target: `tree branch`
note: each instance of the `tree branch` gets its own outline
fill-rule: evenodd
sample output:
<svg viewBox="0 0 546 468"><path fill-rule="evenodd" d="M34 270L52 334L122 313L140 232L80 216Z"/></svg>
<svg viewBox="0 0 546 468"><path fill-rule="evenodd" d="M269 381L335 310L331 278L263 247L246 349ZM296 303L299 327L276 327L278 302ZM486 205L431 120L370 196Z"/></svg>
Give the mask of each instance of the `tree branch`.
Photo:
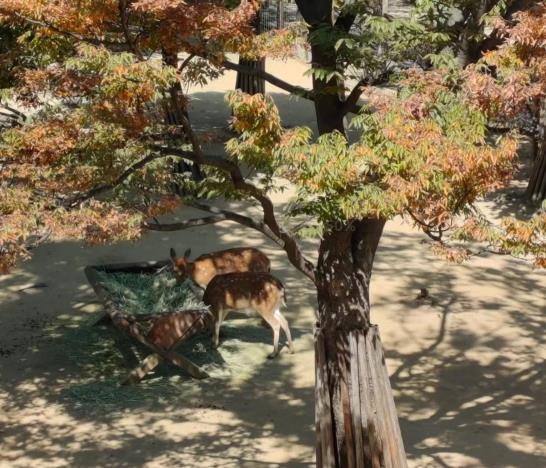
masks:
<svg viewBox="0 0 546 468"><path fill-rule="evenodd" d="M224 209L221 209L193 201L189 203L189 206L205 211L216 214L218 216L225 216L226 219L234 221L261 232L270 239L282 248L284 249L286 243L274 233L272 231L264 222L258 222L249 217L244 216Z"/></svg>
<svg viewBox="0 0 546 468"><path fill-rule="evenodd" d="M66 208L74 208L86 201L101 194L109 191L121 184L131 176L135 172L154 160L160 159L167 156L164 154L149 154L129 167L113 181L110 183L97 186L85 192L74 197L63 203ZM193 153L181 151L184 153L188 153L189 156Z"/></svg>
<svg viewBox="0 0 546 468"><path fill-rule="evenodd" d="M262 222L258 222L249 217L238 214L231 211L214 207L196 202L189 202L187 205L213 214L214 215L202 218L196 218L176 223L163 224L157 223L144 223L144 227L151 230L166 232L175 231L226 221L233 221L258 231L270 239L282 248L285 248L285 243L278 237Z"/></svg>
<svg viewBox="0 0 546 468"><path fill-rule="evenodd" d="M161 223L157 222L153 223L147 222L142 223L142 226L148 230L166 232L170 232L182 230L194 227L198 227L211 224L217 223L223 221L227 219L227 217L223 215L216 215L202 218L196 218L176 223Z"/></svg>
<svg viewBox="0 0 546 468"><path fill-rule="evenodd" d="M353 110L357 105L358 101L362 94L364 90L366 84L365 80L361 79L355 86L350 93L348 97L347 97L343 106L343 113L344 115L350 112L354 112Z"/></svg>
<svg viewBox="0 0 546 468"><path fill-rule="evenodd" d="M228 173L234 188L249 195L260 203L263 213L263 224L269 228L274 235L284 243L283 248L292 264L314 282L315 280L315 266L303 255L294 235L285 230L279 225L275 215L273 203L259 188L246 181L238 165L227 159L222 157L206 155L202 152L193 132L190 128L188 135L194 146L195 151L191 153L175 148L171 148L159 145L152 145L151 149L165 155L179 156L195 163L220 169ZM183 118L183 124L185 128L188 124L187 119Z"/></svg>
<svg viewBox="0 0 546 468"><path fill-rule="evenodd" d="M408 208L406 211L410 216L417 224L421 226L422 231L431 239L436 242L442 242L443 234L444 230L439 225L436 231L433 228L434 226L423 221L417 216Z"/></svg>
<svg viewBox="0 0 546 468"><path fill-rule="evenodd" d="M181 72L189 63L196 55L193 53L191 53L184 59L176 71Z"/></svg>
<svg viewBox="0 0 546 468"><path fill-rule="evenodd" d="M299 86L293 85L273 75L262 70L245 67L225 60L223 63L224 68L240 72L261 78L275 86L292 94L309 100L315 102L315 97L312 91L308 89ZM361 111L361 108L355 104L348 103L344 106L346 114L350 112L357 114Z"/></svg>
<svg viewBox="0 0 546 468"><path fill-rule="evenodd" d="M88 43L96 46L100 45L112 47L116 47L115 51L123 51L128 50L127 44L117 41L107 41L96 38L88 37L69 31L63 30L48 22L47 21L31 18L16 12L0 8L0 13L8 16L12 16L29 24L42 27L50 30L56 33L75 39L79 41Z"/></svg>
<svg viewBox="0 0 546 468"><path fill-rule="evenodd" d="M361 107L357 105L359 99L364 91L365 87L372 86L380 86L388 82L393 70L388 68L375 77L362 78L355 86L347 97L343 106L343 114L351 113L355 113L356 110L360 111Z"/></svg>
<svg viewBox="0 0 546 468"><path fill-rule="evenodd" d="M311 90L306 89L302 87L291 84L269 73L259 69L244 66L225 60L222 64L224 68L244 73L253 76L257 76L267 81L277 87L290 93L310 100L314 100Z"/></svg>

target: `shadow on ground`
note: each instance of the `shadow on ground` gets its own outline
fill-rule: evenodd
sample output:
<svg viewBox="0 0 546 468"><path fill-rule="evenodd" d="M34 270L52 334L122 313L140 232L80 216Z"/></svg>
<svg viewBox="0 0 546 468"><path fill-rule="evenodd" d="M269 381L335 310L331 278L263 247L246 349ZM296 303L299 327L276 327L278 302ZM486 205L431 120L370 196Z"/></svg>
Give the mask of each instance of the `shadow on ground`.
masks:
<svg viewBox="0 0 546 468"><path fill-rule="evenodd" d="M284 254L256 233L229 222L201 229L170 234L152 233L137 243L89 249L71 241L42 246L16 273L0 280L2 290L0 344L0 436L3 458L8 466L109 466L130 467L147 465L242 467L267 466L312 466L314 457L314 409L312 332L314 296L309 282L287 264ZM529 265L509 258L489 256L474 259L466 266L449 266L432 257L418 235L397 223L390 223L381 245L372 285L374 318L380 326L411 466L488 467L546 467L544 447L546 417L543 356L545 319L544 276L531 270ZM99 308L82 272L85 265L163 259L171 246L181 251L190 245L195 254L242 244L263 248L272 259L273 269L290 291L286 316L296 337L297 354L289 356L285 348L277 360L267 360L272 335L254 319L235 321L225 329L226 349L237 331L252 326L256 334L244 334L231 356L230 369L238 368L233 356L240 360L240 371L196 383L174 369L164 368L137 387L118 388L119 377L131 367L117 349L118 333L90 326ZM223 102L223 93L197 93L194 108L200 128L222 128L229 113ZM314 125L311 106L277 94L285 125ZM229 360L211 353L212 362L222 368ZM304 242L304 249L312 256L314 242ZM429 296L417 300L417 292L426 287ZM234 204L235 211L250 210L245 206ZM516 209L507 203L502 213ZM200 213L183 211L184 218Z"/></svg>

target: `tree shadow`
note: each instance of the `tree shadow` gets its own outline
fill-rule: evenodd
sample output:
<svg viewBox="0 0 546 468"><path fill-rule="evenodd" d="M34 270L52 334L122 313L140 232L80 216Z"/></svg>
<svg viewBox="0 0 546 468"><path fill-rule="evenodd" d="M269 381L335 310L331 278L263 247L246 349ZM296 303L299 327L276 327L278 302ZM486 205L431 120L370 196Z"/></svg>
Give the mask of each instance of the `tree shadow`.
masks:
<svg viewBox="0 0 546 468"><path fill-rule="evenodd" d="M310 369L313 365L312 345L313 295L310 287L291 290L286 316L291 326L297 354L292 356L283 349L277 360L266 359L272 348L272 331L261 326L258 318L229 318L223 327L225 338L218 353L209 351L210 336L199 337L211 364L224 368L224 352L231 352L232 375L195 382L173 368L162 368L139 386L119 387L119 377L131 369L114 342L122 338L116 330L92 326L98 301L84 279L83 268L89 264L155 260L167 257L169 247L192 246L195 254L236 245L256 245L270 256L274 273L287 285L301 284L301 276L287 265L281 252L259 234L229 222L202 230L174 233L151 233L136 244L124 243L108 247L88 248L77 242L61 242L40 247L33 258L12 275L0 279L3 295L0 312L3 322L0 364L0 437L4 461L10 466L56 463L72 466L141 466L152 460L162 465L190 466L310 466L313 462L313 380L301 374L301 368ZM185 209L180 217L194 217L196 212ZM230 344L236 341L243 343L230 351ZM44 282L48 287L27 288ZM186 423L192 430L181 429Z"/></svg>
<svg viewBox="0 0 546 468"><path fill-rule="evenodd" d="M0 444L5 462L10 466L48 465L133 467L152 463L169 466L313 466L314 454L314 410L312 325L314 321L315 298L310 282L289 265L280 249L258 233L227 222L205 228L174 233L151 233L137 243L122 243L115 246L88 248L77 242L56 242L38 248L33 258L11 275L0 279L2 289L0 347ZM380 325L410 464L414 466L545 466L544 442L544 370L540 350L544 343L545 278L515 259L485 255L460 266L447 265L432 257L418 236L396 221L388 225L380 246L372 286L373 317ZM139 386L119 390L116 376L130 368L111 342L119 338L116 332L91 328L90 321L98 302L83 276L83 268L90 264L166 259L170 246L182 251L191 245L194 255L240 245L260 247L270 256L274 273L283 281L290 293L286 316L296 335L296 357L283 352L277 360L267 360L272 335L255 321L244 324L257 329L258 338L249 340L248 354L241 353L240 359L254 359L239 380L194 381L165 368ZM202 101L195 101L192 111L198 118L198 128L223 127L229 115L221 93L195 93ZM275 94L285 124L315 126L311 104ZM87 383L85 405L68 393ZM186 208L173 219L187 219L203 213ZM316 242L304 241L303 250L314 260ZM244 203L229 204L237 212L256 213ZM416 299L418 290L428 288L430 297ZM222 355L209 358L222 366ZM516 210L517 204L506 207L506 213Z"/></svg>
<svg viewBox="0 0 546 468"><path fill-rule="evenodd" d="M545 308L546 301L542 293L546 279L542 273L532 272L526 263L503 257L486 256L462 265L447 265L437 260L433 268L433 258L419 242L419 236L398 231L387 233L378 256L376 273L372 285L384 285L386 277L396 279L396 284L387 291L374 294L375 318L391 326L385 339L387 361L392 370L391 381L394 391L406 448L410 461L416 466L545 466L546 455L544 451L546 407L545 369L539 351L544 345ZM422 288L429 289L429 297L421 298L417 293ZM393 332L391 320L397 320L398 329Z"/></svg>

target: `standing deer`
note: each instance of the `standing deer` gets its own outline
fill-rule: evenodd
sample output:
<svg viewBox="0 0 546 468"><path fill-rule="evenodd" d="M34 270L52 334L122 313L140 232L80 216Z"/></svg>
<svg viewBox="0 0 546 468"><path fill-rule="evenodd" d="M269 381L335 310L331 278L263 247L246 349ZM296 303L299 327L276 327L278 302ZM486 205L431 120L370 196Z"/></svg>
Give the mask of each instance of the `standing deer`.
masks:
<svg viewBox="0 0 546 468"><path fill-rule="evenodd" d="M188 278L201 288L205 289L211 280L217 275L238 272L270 272L270 260L266 255L257 249L253 248L233 248L201 255L193 261L188 260L192 249L186 250L183 257L178 257L174 249L170 248L170 252L174 273L179 281L183 281Z"/></svg>
<svg viewBox="0 0 546 468"><path fill-rule="evenodd" d="M262 318L273 329L273 353L268 356L273 359L278 353L278 345L281 326L286 336L290 352L294 352L290 330L287 321L280 311L281 305L286 305L284 285L270 273L250 272L239 272L215 276L210 282L205 291L203 298L203 302L208 305L213 316L214 323L213 336L213 344L215 348L219 345L220 326L225 319L229 311L239 311L252 310L258 313Z"/></svg>

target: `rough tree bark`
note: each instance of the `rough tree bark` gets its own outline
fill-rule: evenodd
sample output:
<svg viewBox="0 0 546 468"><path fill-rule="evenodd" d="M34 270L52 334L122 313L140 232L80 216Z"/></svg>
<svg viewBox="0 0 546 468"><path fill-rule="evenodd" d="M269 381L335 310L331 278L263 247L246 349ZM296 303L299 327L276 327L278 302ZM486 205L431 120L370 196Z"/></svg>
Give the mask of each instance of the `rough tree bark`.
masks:
<svg viewBox="0 0 546 468"><path fill-rule="evenodd" d="M369 287L374 257L383 229L384 221L376 219L357 220L327 234L321 242L316 279L319 309L315 343L316 361L316 405L317 467L406 467L405 454L382 347L377 328L370 323Z"/></svg>
<svg viewBox="0 0 546 468"><path fill-rule="evenodd" d="M242 71L238 71L237 74L235 89L239 89L245 93L252 95L260 93L265 95L265 80L256 74L246 73ZM239 64L240 66L250 70L255 69L253 70L265 71L265 58L256 61L239 58ZM254 31L258 34L261 32L261 28L260 13L258 12L254 19L253 24Z"/></svg>
<svg viewBox="0 0 546 468"><path fill-rule="evenodd" d="M537 202L541 202L546 199L546 99L543 99L541 105L539 116L538 129L536 139L536 152L530 179L527 189L527 195L529 199Z"/></svg>
<svg viewBox="0 0 546 468"><path fill-rule="evenodd" d="M317 467L394 468L406 468L406 457L378 330L371 322L370 313L369 288L374 258L382 233L385 221L380 219L361 219L330 229L321 242L316 274L317 299L319 308L315 339L316 365L316 411ZM344 103L338 92L339 84L335 78L328 81L313 78L313 89L317 122L320 134L328 133L336 130L345 133L343 121ZM313 68L338 68L334 44L313 44L313 31L325 24L333 27L332 2L323 0L316 2L298 0L297 4L305 20L310 26Z"/></svg>
<svg viewBox="0 0 546 468"><path fill-rule="evenodd" d="M184 98L181 83L177 80L170 88L168 92L168 98L164 105L165 123L168 125L175 125L181 128L183 118L189 119L187 111L184 105ZM193 180L202 180L203 176L199 165L180 160L173 169L174 172L180 174L191 172ZM163 61L168 65L178 68L178 56L163 49L162 54ZM182 193L182 188L178 186L174 189Z"/></svg>

